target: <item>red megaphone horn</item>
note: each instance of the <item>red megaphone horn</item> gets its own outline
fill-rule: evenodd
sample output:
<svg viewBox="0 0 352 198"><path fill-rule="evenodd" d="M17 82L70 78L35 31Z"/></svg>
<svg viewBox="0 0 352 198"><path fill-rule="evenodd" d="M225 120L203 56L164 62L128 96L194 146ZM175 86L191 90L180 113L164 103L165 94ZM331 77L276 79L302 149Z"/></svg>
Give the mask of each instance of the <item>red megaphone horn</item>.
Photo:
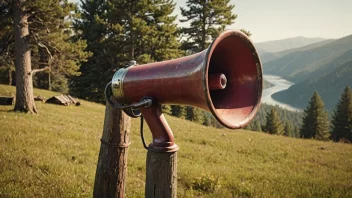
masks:
<svg viewBox="0 0 352 198"><path fill-rule="evenodd" d="M247 36L239 31L226 31L218 36L206 50L196 54L172 60L128 67L119 69L115 74L112 80L112 93L120 104L130 104L138 102L147 97L152 99L152 103L150 107L141 107L140 109L153 135L153 141L149 148L158 151L165 151L177 149L171 130L161 112L161 104L174 104L195 106L210 112L223 126L233 129L241 128L250 122L254 117L259 108L262 92L262 70L260 61L255 48Z"/></svg>

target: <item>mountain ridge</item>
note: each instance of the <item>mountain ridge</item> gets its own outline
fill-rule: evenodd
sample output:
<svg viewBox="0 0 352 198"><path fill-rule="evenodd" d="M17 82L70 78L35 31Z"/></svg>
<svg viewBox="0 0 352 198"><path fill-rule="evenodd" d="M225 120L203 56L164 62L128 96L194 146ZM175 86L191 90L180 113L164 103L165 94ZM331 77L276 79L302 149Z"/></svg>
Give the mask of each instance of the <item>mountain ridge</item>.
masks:
<svg viewBox="0 0 352 198"><path fill-rule="evenodd" d="M351 49L352 49L352 35L350 35L345 37L329 42L323 45L311 48L301 51L294 51L284 56L269 62L263 63L263 69L264 73L274 75L278 75L297 83L298 82L305 80L305 79L298 75L302 72L309 73L313 72L326 64L327 64L345 53Z"/></svg>
<svg viewBox="0 0 352 198"><path fill-rule="evenodd" d="M278 52L291 49L298 48L314 43L319 42L324 40L328 40L325 38L318 38L320 37L314 38L310 38L301 36L297 36L297 37L290 38L277 40L262 42L255 43L255 45L260 52Z"/></svg>

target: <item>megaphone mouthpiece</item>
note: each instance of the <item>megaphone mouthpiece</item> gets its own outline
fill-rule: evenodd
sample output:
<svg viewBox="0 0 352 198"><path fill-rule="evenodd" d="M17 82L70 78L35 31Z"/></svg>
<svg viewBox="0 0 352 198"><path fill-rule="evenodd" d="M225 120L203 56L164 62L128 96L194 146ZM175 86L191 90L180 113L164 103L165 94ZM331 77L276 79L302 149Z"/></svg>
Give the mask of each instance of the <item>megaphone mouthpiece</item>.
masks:
<svg viewBox="0 0 352 198"><path fill-rule="evenodd" d="M226 88L227 80L226 76L225 75L220 73L221 74L209 74L208 81L209 90L211 91L224 89Z"/></svg>

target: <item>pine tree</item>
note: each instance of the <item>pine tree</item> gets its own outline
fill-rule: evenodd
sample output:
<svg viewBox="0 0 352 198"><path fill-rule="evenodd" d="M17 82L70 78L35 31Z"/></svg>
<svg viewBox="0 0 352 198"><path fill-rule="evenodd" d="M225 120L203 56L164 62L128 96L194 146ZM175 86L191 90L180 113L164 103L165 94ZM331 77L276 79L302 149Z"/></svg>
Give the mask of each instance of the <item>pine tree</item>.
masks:
<svg viewBox="0 0 352 198"><path fill-rule="evenodd" d="M190 22L190 27L185 27L181 29L181 31L186 40L182 45L182 50L188 51L192 53L201 51L207 48L210 43L220 32L224 30L226 26L232 24L237 16L232 13L232 9L234 8L234 5L229 5L229 0L214 0L210 1L202 0L203 1L195 0L187 0L187 7L190 9L181 8L181 14L186 18L179 21L182 22ZM202 111L198 110L193 107L188 107L188 120L197 120L196 122L200 123L204 118Z"/></svg>
<svg viewBox="0 0 352 198"><path fill-rule="evenodd" d="M240 31L247 35L249 37L252 35L251 32L244 29L241 29Z"/></svg>
<svg viewBox="0 0 352 198"><path fill-rule="evenodd" d="M181 7L181 14L186 18L179 21L184 22L190 22L190 27L182 28L181 32L185 35L187 39L185 43L183 48L194 52L198 52L203 50L207 48L209 44L220 32L224 30L227 25L231 25L234 21L238 15L233 14L232 10L235 6L229 4L230 0L210 0L212 1L204 0L187 0L187 9Z"/></svg>
<svg viewBox="0 0 352 198"><path fill-rule="evenodd" d="M262 130L261 125L259 121L260 120L255 119L253 123L252 130L255 131L261 132Z"/></svg>
<svg viewBox="0 0 352 198"><path fill-rule="evenodd" d="M266 125L266 132L272 134L282 135L284 132L284 127L281 120L280 119L276 110L274 109L276 108L272 108L269 114L267 114L266 119L267 120Z"/></svg>
<svg viewBox="0 0 352 198"><path fill-rule="evenodd" d="M11 7L11 5L9 5L10 1L0 1L0 36L0 79L1 83L5 83L11 85L12 83L12 72L15 71L14 60L14 41L13 26L11 20L12 20L9 12Z"/></svg>
<svg viewBox="0 0 352 198"><path fill-rule="evenodd" d="M211 113L210 115L206 112L204 112L204 120L203 125L206 126L212 126L212 117Z"/></svg>
<svg viewBox="0 0 352 198"><path fill-rule="evenodd" d="M252 130L251 124L247 124L243 129L248 130Z"/></svg>
<svg viewBox="0 0 352 198"><path fill-rule="evenodd" d="M180 44L177 40L177 30L174 22L175 17L170 15L176 7L172 0L136 0L126 1L114 0L110 1L96 0L82 0L81 12L82 19L77 21L75 26L78 34L82 39L86 39L88 43L88 50L95 54L81 68L82 75L74 80L73 86L80 97L100 102L104 101L103 91L106 85L111 79L117 68L124 67L131 60L135 60L140 64L180 57L182 52L178 50Z"/></svg>
<svg viewBox="0 0 352 198"><path fill-rule="evenodd" d="M153 0L151 4L153 4L152 9L154 14L153 19L148 25L153 25L154 33L151 38L152 44L150 48L151 55L150 53L151 58L155 61L161 61L174 59L183 56L184 54L180 49L180 43L178 40L178 31L177 24L175 24L176 16L171 16L174 10L176 5L172 0Z"/></svg>
<svg viewBox="0 0 352 198"><path fill-rule="evenodd" d="M300 126L296 125L294 125L293 136L293 137L298 138L300 137Z"/></svg>
<svg viewBox="0 0 352 198"><path fill-rule="evenodd" d="M170 115L172 115L179 118L185 119L187 115L186 107L184 106L176 105L172 105L171 108L172 114Z"/></svg>
<svg viewBox="0 0 352 198"><path fill-rule="evenodd" d="M201 124L203 124L204 120L204 115L202 110L195 107L187 107L187 115L186 119L191 121L194 122Z"/></svg>
<svg viewBox="0 0 352 198"><path fill-rule="evenodd" d="M302 127L300 131L300 136L303 138L314 138L320 140L326 140L330 137L328 114L325 109L324 104L321 98L318 94L319 93L315 92L310 100L308 105L306 109L304 111L303 123Z"/></svg>
<svg viewBox="0 0 352 198"><path fill-rule="evenodd" d="M350 87L346 86L337 105L336 106L332 120L333 127L332 134L332 138L334 141L338 141L342 140L352 142L352 91Z"/></svg>
<svg viewBox="0 0 352 198"><path fill-rule="evenodd" d="M284 135L290 137L294 137L294 130L291 122L289 121L287 121L285 122Z"/></svg>
<svg viewBox="0 0 352 198"><path fill-rule="evenodd" d="M172 115L171 106L169 105L162 105L162 112L169 115Z"/></svg>
<svg viewBox="0 0 352 198"><path fill-rule="evenodd" d="M71 75L78 75L79 62L83 61L90 54L83 52L85 45L84 41L76 40L72 40L71 36L72 34L70 26L76 8L75 4L69 3L65 0L52 0L48 1L40 0L35 1L31 0L3 0L0 4L1 13L0 24L2 30L6 30L4 34L0 34L1 37L8 39L7 46L13 47L11 55L15 60L16 76L16 97L15 110L37 113L33 97L33 77L35 73L46 70L57 72L61 75L67 77ZM40 49L48 57L47 65L43 68L37 68ZM15 36L7 37L11 34Z"/></svg>
<svg viewBox="0 0 352 198"><path fill-rule="evenodd" d="M218 122L218 121L213 115L211 118L211 126L215 127L216 128L224 128L224 126Z"/></svg>

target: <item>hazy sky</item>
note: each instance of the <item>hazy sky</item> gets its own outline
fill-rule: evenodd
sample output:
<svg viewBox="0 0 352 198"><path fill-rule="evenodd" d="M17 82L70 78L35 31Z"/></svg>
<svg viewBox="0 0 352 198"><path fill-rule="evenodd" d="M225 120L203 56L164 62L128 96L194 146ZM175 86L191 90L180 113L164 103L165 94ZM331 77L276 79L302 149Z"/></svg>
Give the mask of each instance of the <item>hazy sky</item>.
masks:
<svg viewBox="0 0 352 198"><path fill-rule="evenodd" d="M294 37L298 36L332 38L338 38L352 34L352 0L231 0L231 4L235 5L233 12L239 16L232 25L228 29L239 29L243 28L250 31L252 34L251 39L255 42L260 42ZM180 15L179 6L186 7L186 0L173 0L178 4L174 14ZM71 0L76 2L79 0Z"/></svg>
<svg viewBox="0 0 352 198"><path fill-rule="evenodd" d="M250 31L252 34L251 38L254 42L258 42L281 39L299 36L312 37L337 38L352 34L352 0L231 0L231 4L235 5L233 12L238 15L238 17L233 25L230 26L231 29L239 29L243 28ZM181 6L186 6L186 0L176 0L175 2Z"/></svg>

